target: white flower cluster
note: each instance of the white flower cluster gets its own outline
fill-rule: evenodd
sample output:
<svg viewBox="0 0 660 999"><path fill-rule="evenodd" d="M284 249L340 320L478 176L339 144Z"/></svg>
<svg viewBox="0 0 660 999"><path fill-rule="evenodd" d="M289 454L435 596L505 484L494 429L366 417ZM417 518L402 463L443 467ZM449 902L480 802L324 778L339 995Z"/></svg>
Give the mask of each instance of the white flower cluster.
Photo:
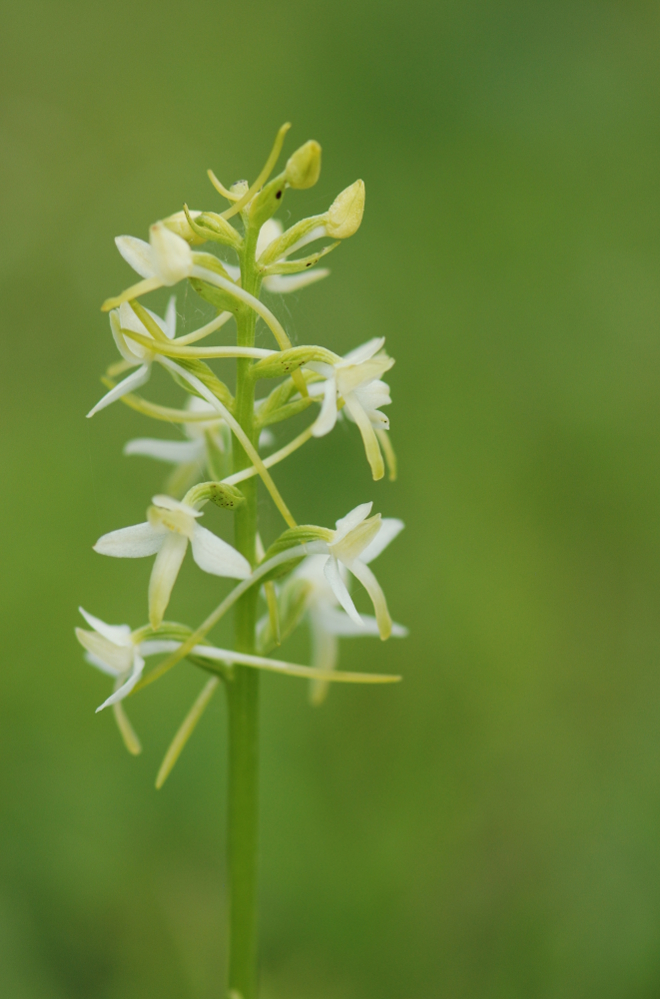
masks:
<svg viewBox="0 0 660 999"><path fill-rule="evenodd" d="M127 443L124 454L145 456L174 465L165 493L154 496L144 522L105 533L93 547L101 554L122 558L155 557L148 588L148 623L133 632L128 625L109 625L80 609L91 630L75 629L89 662L114 678L114 690L97 710L112 706L128 749L137 753L141 747L120 702L183 658L230 682L236 665L310 678L312 702L321 703L331 682L385 682L398 677L340 672L337 668L339 637L405 635L405 629L391 621L385 596L369 565L404 527L400 520L371 516L372 503L361 504L337 522L335 530L311 526L297 527L268 470L309 440L329 434L344 415L358 427L374 480L383 478L386 460L391 478L395 477L395 461L382 408L390 403L390 387L381 379L394 363L384 350L384 337L371 340L342 357L320 346L293 347L281 324L258 296L262 288L273 294L291 293L318 281L330 273L316 263L360 227L364 206L364 184L359 180L340 194L325 214L301 220L286 231L274 215L286 190L312 186L320 171L320 146L309 142L289 158L284 171L270 181L265 170L251 187L242 181L228 190L210 173L214 186L231 204L223 213L184 210L150 226L149 243L127 235L116 238L120 253L142 280L103 305L121 358L103 377L108 391L89 413L90 417L119 399L142 414L181 426L183 439L138 438ZM196 630L166 621L165 613L189 543L194 561L206 573L239 581L214 614ZM206 634L228 609L254 588L261 591L268 609L254 633L252 653L221 649L207 643ZM198 329L177 337L176 299L171 296L163 318L138 302L144 294L185 281L216 310L216 317ZM265 552L258 534L255 504L242 484L259 475L288 526ZM252 547L243 540L236 547L199 524L207 502L232 510L252 526ZM180 410L161 405L135 394L149 379L155 362L188 394ZM308 622L311 638L311 665L289 663L267 655L302 621ZM318 412L296 439L265 458L260 452L275 445L271 426L317 407ZM214 359L239 361L236 396L207 362ZM361 582L373 605L375 617L359 613L348 588L351 576ZM199 345L234 319L239 334L235 345ZM277 342L269 349L254 346L254 323L259 316L271 330ZM255 387L265 379L280 379L270 393L255 399ZM145 674L145 658L160 654L168 657ZM300 257L300 249L327 239L316 252ZM196 249L204 243L221 247L220 254ZM195 723L185 720L186 739ZM228 249L237 259L224 259ZM238 216L240 228L229 222Z"/></svg>

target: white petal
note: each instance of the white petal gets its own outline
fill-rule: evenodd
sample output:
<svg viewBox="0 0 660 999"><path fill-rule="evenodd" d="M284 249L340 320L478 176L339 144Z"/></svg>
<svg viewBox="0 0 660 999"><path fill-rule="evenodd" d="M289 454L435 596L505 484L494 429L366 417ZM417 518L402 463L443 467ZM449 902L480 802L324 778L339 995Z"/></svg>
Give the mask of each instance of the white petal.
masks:
<svg viewBox="0 0 660 999"><path fill-rule="evenodd" d="M282 223L278 220L271 218L264 223L260 230L257 241L255 255L258 259L269 245L282 234L283 230Z"/></svg>
<svg viewBox="0 0 660 999"><path fill-rule="evenodd" d="M362 437L366 456L372 472L372 477L376 481L384 477L384 464L380 447L374 428L367 414L360 404L354 393L347 393L344 397L346 408L350 413L358 427Z"/></svg>
<svg viewBox="0 0 660 999"><path fill-rule="evenodd" d="M265 278L263 282L263 286L272 293L281 294L286 294L299 290L320 280L329 275L330 271L326 268L316 268L292 275L270 275Z"/></svg>
<svg viewBox="0 0 660 999"><path fill-rule="evenodd" d="M165 611L168 605L172 590L187 549L188 539L183 535L170 531L167 535L155 560L150 579L148 595L149 601L149 619L152 628L157 629L162 622Z"/></svg>
<svg viewBox="0 0 660 999"><path fill-rule="evenodd" d="M87 414L87 418L91 417L101 410L105 408L125 395L142 386L149 379L150 373L150 365L145 364L132 373L125 379L106 394Z"/></svg>
<svg viewBox="0 0 660 999"><path fill-rule="evenodd" d="M96 552L114 557L131 558L137 558L156 554L161 548L168 532L164 531L158 532L147 522L107 533L100 538L93 547Z"/></svg>
<svg viewBox="0 0 660 999"><path fill-rule="evenodd" d="M374 356L384 346L385 340L384 336L379 338L373 338L348 353L344 356L343 360L352 364L360 364Z"/></svg>
<svg viewBox="0 0 660 999"><path fill-rule="evenodd" d="M152 497L152 501L155 506L174 511L179 511L189 516L196 518L203 516L202 511L196 509L166 494L159 494Z"/></svg>
<svg viewBox="0 0 660 999"><path fill-rule="evenodd" d="M375 635L380 635L375 616L361 614L359 624L342 611L329 606L325 606L316 610L323 628L334 635L341 637L349 637Z"/></svg>
<svg viewBox="0 0 660 999"><path fill-rule="evenodd" d="M114 675L121 675L129 669L133 658L133 647L119 646L108 640L97 632L76 628L75 633L78 640L85 650L105 664Z"/></svg>
<svg viewBox="0 0 660 999"><path fill-rule="evenodd" d="M336 521L336 529L332 544L341 540L351 531L366 519L371 512L373 502L361 504L352 510L344 517Z"/></svg>
<svg viewBox="0 0 660 999"><path fill-rule="evenodd" d="M142 277L147 279L155 276L156 272L154 265L152 247L143 240L130 236L116 236L115 243L120 253L129 265Z"/></svg>
<svg viewBox="0 0 660 999"><path fill-rule="evenodd" d="M165 315L164 324L164 334L170 339L174 339L176 332L176 321L177 317L176 312L176 299L174 295L170 297Z"/></svg>
<svg viewBox="0 0 660 999"><path fill-rule="evenodd" d="M325 565L324 570L325 576L333 592L341 605L354 622L361 625L361 618L356 609L351 597L345 584L341 577L337 561L334 557L329 557Z"/></svg>
<svg viewBox="0 0 660 999"><path fill-rule="evenodd" d="M133 365L141 364L144 359L144 353L143 349L139 354L137 349L132 349L139 346L128 341L121 332L122 325L121 316L121 306L120 308L111 310L109 316L112 334L119 352L126 361Z"/></svg>
<svg viewBox="0 0 660 999"><path fill-rule="evenodd" d="M80 605L78 610L90 626L110 641L119 646L125 646L130 644L131 628L127 625L110 625L106 623L85 611Z"/></svg>
<svg viewBox="0 0 660 999"><path fill-rule="evenodd" d="M273 433L267 429L265 429L260 432L259 441L259 448L267 448L273 446L275 442L275 437Z"/></svg>
<svg viewBox="0 0 660 999"><path fill-rule="evenodd" d="M335 670L337 665L339 649L337 637L329 630L324 627L322 621L313 613L310 617L312 647L312 667L324 670ZM327 680L312 679L310 683L310 700L312 704L319 705L324 701L328 693L330 684Z"/></svg>
<svg viewBox="0 0 660 999"><path fill-rule="evenodd" d="M145 438L139 438L127 442L123 450L124 455L140 455L175 464L190 463L198 460L204 457L205 451L203 439L192 441L174 441Z"/></svg>
<svg viewBox="0 0 660 999"><path fill-rule="evenodd" d="M131 673L126 682L99 706L96 710L97 713L106 707L116 703L126 697L139 681L145 665L144 660L136 651L133 658L133 667Z"/></svg>
<svg viewBox="0 0 660 999"><path fill-rule="evenodd" d="M247 579L251 573L251 566L244 556L230 545L200 525L196 523L192 538L192 551L193 557L198 566L207 572L215 575L238 579Z"/></svg>
<svg viewBox="0 0 660 999"><path fill-rule="evenodd" d="M115 668L106 663L99 657L92 652L86 651L84 654L84 658L87 662L106 674L116 678L119 674L119 671Z"/></svg>
<svg viewBox="0 0 660 999"><path fill-rule="evenodd" d="M173 285L190 276L193 266L193 258L191 248L185 240L171 231L161 222L157 222L150 227L150 242L155 275L167 286Z"/></svg>
<svg viewBox="0 0 660 999"><path fill-rule="evenodd" d="M381 528L376 536L362 552L360 555L360 561L368 564L376 558L397 536L405 526L403 522L396 518L384 518L381 522Z"/></svg>
<svg viewBox="0 0 660 999"><path fill-rule="evenodd" d="M385 640L392 634L392 623L387 606L385 596L376 578L370 568L357 558L348 566L349 571L353 573L366 589L373 603L381 639Z"/></svg>
<svg viewBox="0 0 660 999"><path fill-rule="evenodd" d="M241 274L240 267L236 265L230 264L222 259L221 261L222 265L225 269L230 278L231 278L235 281L239 281Z"/></svg>
<svg viewBox="0 0 660 999"><path fill-rule="evenodd" d="M314 437L320 437L326 435L334 428L337 418L336 380L331 378L326 381L324 389L324 398L319 415L313 426L312 432Z"/></svg>

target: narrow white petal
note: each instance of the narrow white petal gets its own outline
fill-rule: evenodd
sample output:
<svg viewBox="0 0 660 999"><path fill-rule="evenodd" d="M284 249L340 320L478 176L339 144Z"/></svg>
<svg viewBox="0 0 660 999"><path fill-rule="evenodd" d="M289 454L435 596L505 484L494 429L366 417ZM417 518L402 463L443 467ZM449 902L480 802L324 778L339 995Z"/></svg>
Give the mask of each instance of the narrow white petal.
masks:
<svg viewBox="0 0 660 999"><path fill-rule="evenodd" d="M152 249L149 244L142 240L131 236L116 236L115 243L120 253L129 265L142 277L146 279L155 276L155 272Z"/></svg>
<svg viewBox="0 0 660 999"><path fill-rule="evenodd" d="M114 675L120 675L126 672L130 667L133 655L133 647L119 646L105 638L97 632L76 628L75 633L78 640L86 651L105 664Z"/></svg>
<svg viewBox="0 0 660 999"><path fill-rule="evenodd" d="M383 346L385 342L385 337L374 338L356 348L344 356L343 361L354 365L360 364L374 356Z"/></svg>
<svg viewBox="0 0 660 999"><path fill-rule="evenodd" d="M252 571L250 564L236 549L199 524L196 524L192 535L192 550L193 558L200 568L209 573L220 576L238 579L245 579L249 577Z"/></svg>
<svg viewBox="0 0 660 999"><path fill-rule="evenodd" d="M332 590L340 604L355 623L361 625L361 618L356 609L352 599L344 582L341 576L337 561L332 555L327 561L324 568L324 574Z"/></svg>
<svg viewBox="0 0 660 999"><path fill-rule="evenodd" d="M384 477L384 464L378 441L372 424L366 412L362 407L354 393L347 393L344 398L347 409L358 426L362 437L366 456L372 471L372 477L376 481Z"/></svg>
<svg viewBox="0 0 660 999"><path fill-rule="evenodd" d="M84 659L89 663L107 675L111 676L116 678L119 674L119 672L116 668L105 662L98 656L91 652L87 651L84 654Z"/></svg>
<svg viewBox="0 0 660 999"><path fill-rule="evenodd" d="M131 630L129 626L124 624L120 625L110 625L106 623L85 611L80 605L78 610L90 626L110 641L119 646L127 646L130 642Z"/></svg>
<svg viewBox="0 0 660 999"><path fill-rule="evenodd" d="M133 349L134 345L128 341L121 332L122 325L121 316L121 307L118 309L113 309L109 314L110 325L112 334L118 349L123 358L132 365L141 364L144 358L144 352L140 353Z"/></svg>
<svg viewBox="0 0 660 999"><path fill-rule="evenodd" d="M144 660L136 651L133 658L133 665L131 673L125 683L120 687L96 709L97 714L106 707L116 703L126 697L136 685L142 674L145 665Z"/></svg>
<svg viewBox="0 0 660 999"><path fill-rule="evenodd" d="M93 547L96 552L114 557L129 558L137 558L157 554L166 538L166 531L156 531L148 522L110 532L102 536Z"/></svg>
<svg viewBox="0 0 660 999"><path fill-rule="evenodd" d="M392 634L392 623L387 606L385 596L375 576L368 566L357 558L348 566L349 571L353 573L366 589L373 603L381 639L385 640Z"/></svg>
<svg viewBox="0 0 660 999"><path fill-rule="evenodd" d="M283 228L282 224L278 219L271 218L264 223L259 232L255 253L258 259L268 246L283 233Z"/></svg>
<svg viewBox="0 0 660 999"><path fill-rule="evenodd" d="M193 268L193 256L189 245L185 240L170 230L161 222L156 222L150 228L150 242L154 272L159 279L167 286L171 286L190 276Z"/></svg>
<svg viewBox="0 0 660 999"><path fill-rule="evenodd" d="M334 378L329 378L326 382L324 388L324 398L319 415L313 426L312 434L316 437L320 437L325 435L332 431L336 423L337 417L337 413L336 382Z"/></svg>
<svg viewBox="0 0 660 999"><path fill-rule="evenodd" d="M169 300L165 315L164 326L164 334L170 339L174 339L176 332L176 322L177 318L176 311L176 298L173 294Z"/></svg>
<svg viewBox="0 0 660 999"><path fill-rule="evenodd" d="M141 655L145 657L173 651L180 647L180 642L173 640L147 640L139 644L139 651Z"/></svg>
<svg viewBox="0 0 660 999"><path fill-rule="evenodd" d="M337 665L339 652L338 641L335 635L324 627L322 621L313 612L310 616L310 622L312 645L312 667L321 670L335 670ZM317 706L324 701L328 693L330 684L326 679L312 679L310 683L310 702Z"/></svg>
<svg viewBox="0 0 660 999"><path fill-rule="evenodd" d="M299 290L320 280L329 275L330 270L326 268L316 268L292 275L270 275L265 278L262 285L273 294L286 294Z"/></svg>
<svg viewBox="0 0 660 999"><path fill-rule="evenodd" d="M145 364L132 373L125 379L111 390L88 412L87 417L89 418L130 392L140 387L148 380L150 373L150 365Z"/></svg>
<svg viewBox="0 0 660 999"><path fill-rule="evenodd" d="M367 565L376 558L398 535L405 526L401 520L396 518L384 518L381 522L380 530L376 536L362 552L359 559Z"/></svg>
<svg viewBox="0 0 660 999"><path fill-rule="evenodd" d="M344 612L329 606L325 606L316 610L317 614L322 625L327 631L338 637L379 636L379 631L375 616L360 614L360 624L355 621Z"/></svg>
<svg viewBox="0 0 660 999"><path fill-rule="evenodd" d="M148 595L149 601L149 619L152 628L157 629L162 622L164 614L169 602L172 590L184 557L188 543L188 538L173 531L168 533L155 560L150 579Z"/></svg>
<svg viewBox="0 0 660 999"><path fill-rule="evenodd" d="M191 463L204 457L205 451L203 439L192 441L174 441L145 438L139 438L127 442L123 450L124 455L137 455L150 457L162 461L174 464Z"/></svg>
<svg viewBox="0 0 660 999"><path fill-rule="evenodd" d="M365 520L369 515L373 506L373 502L358 505L345 516L336 521L336 529L332 544L344 539L343 538Z"/></svg>

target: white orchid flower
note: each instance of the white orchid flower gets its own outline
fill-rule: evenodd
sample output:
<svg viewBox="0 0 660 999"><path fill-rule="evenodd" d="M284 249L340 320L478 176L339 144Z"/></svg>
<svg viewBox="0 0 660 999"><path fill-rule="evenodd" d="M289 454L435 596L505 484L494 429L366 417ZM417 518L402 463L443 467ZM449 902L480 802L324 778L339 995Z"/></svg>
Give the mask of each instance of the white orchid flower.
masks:
<svg viewBox="0 0 660 999"><path fill-rule="evenodd" d="M331 272L326 268L312 268L299 274L285 275L279 275L275 274L266 276L263 281L263 287L270 292L282 294L289 293L299 290L327 276ZM281 236L283 232L283 226L279 220L271 218L265 222L259 233L257 243L256 254L257 260L270 244ZM223 260L223 265L232 279L236 281L240 280L240 267L227 263ZM287 256L295 249L293 248L281 256Z"/></svg>
<svg viewBox="0 0 660 999"><path fill-rule="evenodd" d="M156 495L147 513L147 522L114 531L104 535L94 545L94 551L114 557L135 558L156 555L149 585L149 618L153 629L160 627L175 582L189 543L191 543L193 558L199 567L210 574L237 579L246 579L251 573L250 564L236 549L197 523L201 511L165 495Z"/></svg>
<svg viewBox="0 0 660 999"><path fill-rule="evenodd" d="M144 280L123 293L132 299L163 286L172 286L192 275L194 265L193 254L189 244L180 236L173 232L162 222L156 222L149 229L149 243L135 237L125 235L116 237L115 242L120 253L127 262Z"/></svg>
<svg viewBox="0 0 660 999"><path fill-rule="evenodd" d="M80 628L75 629L76 637L86 650L86 658L88 662L115 679L115 691L95 710L98 712L111 705L115 705L129 694L141 677L145 663L140 646L133 641L132 632L128 625L110 625L95 617L80 607L79 611L94 631L87 631Z"/></svg>
<svg viewBox="0 0 660 999"><path fill-rule="evenodd" d="M320 413L313 427L312 434L317 437L325 436L334 428L338 414L338 400L343 399L347 416L359 427L374 480L380 479L384 474L383 460L375 431L389 429L389 420L379 409L391 402L389 387L380 377L396 363L382 350L385 338L374 338L349 353L332 364L324 362L310 362L307 367L324 376L327 381L309 387L311 395L323 392L323 401Z"/></svg>
<svg viewBox="0 0 660 999"><path fill-rule="evenodd" d="M352 622L361 629L364 625L363 618L357 611L342 575L342 565L363 584L374 606L376 623L379 635L384 640L390 636L393 626L383 591L368 564L393 540L403 527L402 521L392 518L382 519L379 514L369 518L373 503L366 503L357 507L336 522L336 528L331 541L314 543L316 547L325 547L328 555L323 564L324 576L332 592Z"/></svg>
<svg viewBox="0 0 660 999"><path fill-rule="evenodd" d="M102 397L87 415L88 418L124 396L142 386L150 378L152 362L158 358L157 354L141 344L124 336L122 329L130 330L148 338L153 339L151 334L138 317L130 305L126 301L117 309L111 311L109 316L112 334L118 349L126 363L137 369ZM176 332L176 303L173 295L168 304L165 317L161 318L150 310L146 310L169 340L173 340Z"/></svg>
<svg viewBox="0 0 660 999"><path fill-rule="evenodd" d="M338 607L339 599L329 583L324 570L326 559L323 555L313 555L307 557L294 573L293 578L305 580L309 585L306 614L310 629L312 645L312 667L325 670L336 670L339 654L339 637L379 636L379 628L375 616L360 614L360 623ZM382 525L379 535L383 543L371 555L370 546L361 553L362 562L372 561L403 528L403 521L387 518L381 521ZM328 680L311 680L310 697L312 703L319 705L325 698L329 688ZM405 637L408 633L406 628L393 622L391 633L392 637ZM348 581L348 571L340 562L338 571L345 586Z"/></svg>
<svg viewBox="0 0 660 999"><path fill-rule="evenodd" d="M187 439L178 441L148 438L138 438L127 442L122 452L126 455L140 455L177 466L173 472L170 481L183 485L204 474L205 468L212 479L221 479L231 471L232 438L229 426L210 404L196 396L190 396L185 407L193 414L209 413L209 420L197 420L183 424L183 431ZM259 446L263 448L271 446L275 440L273 434L266 429L260 433Z"/></svg>

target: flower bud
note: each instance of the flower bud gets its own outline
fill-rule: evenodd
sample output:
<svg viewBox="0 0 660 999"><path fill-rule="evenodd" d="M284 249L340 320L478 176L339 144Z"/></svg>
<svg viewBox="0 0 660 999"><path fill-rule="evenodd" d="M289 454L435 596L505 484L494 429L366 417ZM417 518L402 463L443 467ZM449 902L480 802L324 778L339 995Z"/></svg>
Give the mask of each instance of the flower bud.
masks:
<svg viewBox="0 0 660 999"><path fill-rule="evenodd" d="M185 211L181 210L162 220L164 225L171 231L185 240L191 245L200 245L205 241L204 237L193 231L186 216ZM200 211L190 211L189 214L192 219L195 219L202 214Z"/></svg>
<svg viewBox="0 0 660 999"><path fill-rule="evenodd" d="M358 180L338 195L328 211L326 217L326 230L328 235L334 238L342 239L352 236L359 228L363 217L365 198L365 186L363 180Z"/></svg>
<svg viewBox="0 0 660 999"><path fill-rule="evenodd" d="M290 187L296 189L306 189L315 185L319 178L321 166L321 148L317 141L310 140L293 153L287 162L285 170L285 178Z"/></svg>

